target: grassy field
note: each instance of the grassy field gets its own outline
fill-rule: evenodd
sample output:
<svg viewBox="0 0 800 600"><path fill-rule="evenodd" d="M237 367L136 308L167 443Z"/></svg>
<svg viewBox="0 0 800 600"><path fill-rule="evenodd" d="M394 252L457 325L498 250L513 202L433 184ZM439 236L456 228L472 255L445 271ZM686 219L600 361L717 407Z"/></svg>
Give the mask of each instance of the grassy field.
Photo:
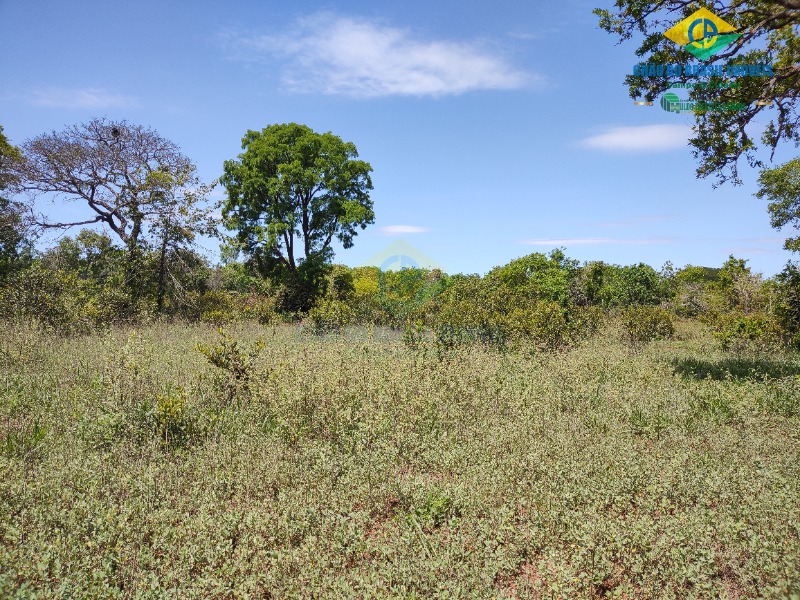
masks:
<svg viewBox="0 0 800 600"><path fill-rule="evenodd" d="M339 337L313 338L293 326L263 327L246 324L231 328L227 349L216 346L220 336L212 326L158 325L66 339L10 324L0 330L0 596L6 598L207 597L754 598L800 598L800 356L733 358L719 352L713 340L692 323L680 323L676 340L655 343L635 352L623 345L613 325L580 347L556 354L501 353L476 347L442 354L429 347L410 350L397 335L354 329ZM213 366L196 346L203 343L209 356L228 369Z"/></svg>

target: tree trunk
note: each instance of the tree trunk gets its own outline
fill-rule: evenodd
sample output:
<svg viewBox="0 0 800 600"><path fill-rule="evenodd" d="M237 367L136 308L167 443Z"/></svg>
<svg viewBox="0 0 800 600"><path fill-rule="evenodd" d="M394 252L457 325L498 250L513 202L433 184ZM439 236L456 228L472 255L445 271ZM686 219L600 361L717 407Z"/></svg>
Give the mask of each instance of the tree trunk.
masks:
<svg viewBox="0 0 800 600"><path fill-rule="evenodd" d="M160 314L163 309L165 290L165 279L166 271L165 264L166 254L168 243L168 238L165 232L160 251L158 280L157 299L157 310Z"/></svg>

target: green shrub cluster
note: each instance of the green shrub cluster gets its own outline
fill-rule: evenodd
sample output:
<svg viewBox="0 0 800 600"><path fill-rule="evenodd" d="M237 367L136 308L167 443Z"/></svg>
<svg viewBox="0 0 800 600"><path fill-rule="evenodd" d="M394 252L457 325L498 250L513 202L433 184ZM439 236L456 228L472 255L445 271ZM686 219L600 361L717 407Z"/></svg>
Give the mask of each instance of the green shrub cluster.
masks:
<svg viewBox="0 0 800 600"><path fill-rule="evenodd" d="M491 270L486 276L452 274L417 268L386 272L374 267L349 268L342 265L313 265L315 275L312 279L269 281L261 277L254 265L236 262L226 255L226 263L212 268L204 258L184 248L163 255L169 266L166 279L158 253L145 248L135 256L111 243L109 237L83 230L75 239L63 238L58 245L5 272L0 280L0 318L36 321L59 332L84 333L118 323L146 322L151 319L181 319L220 326L251 319L266 325L302 320L313 334L340 333L352 324L408 330L408 323L422 323L439 349L478 343L501 349L559 350L592 336L606 312L621 313L627 338L635 345L668 335L664 313L639 307L661 307L680 317L698 318L709 324L725 349L733 351L776 349L787 345L800 346L800 270L790 263L781 275L766 280L751 271L744 260L731 257L719 268L690 266L675 271L669 263L659 272L644 264L622 266L596 262L580 264L557 249L547 254L533 253Z"/></svg>
<svg viewBox="0 0 800 600"><path fill-rule="evenodd" d="M787 349L790 343L790 337L777 316L764 313L745 314L740 311L716 314L707 320L711 326L714 337L720 341L722 348L738 354L749 352L777 352Z"/></svg>
<svg viewBox="0 0 800 600"><path fill-rule="evenodd" d="M264 342L260 339L248 348L241 347L240 342L227 333L223 328L218 328L219 338L214 344L200 343L195 346L195 350L201 353L211 365L222 370L224 377L217 382L224 391L226 401L230 402L236 398L249 393L251 382L254 376L256 362L264 347Z"/></svg>
<svg viewBox="0 0 800 600"><path fill-rule="evenodd" d="M346 326L354 322L354 311L348 304L340 300L324 298L309 310L307 319L311 332L318 335L340 332Z"/></svg>
<svg viewBox="0 0 800 600"><path fill-rule="evenodd" d="M622 309L621 315L624 337L628 343L635 346L658 340L673 338L674 332L674 318L670 312L659 307L643 306L632 306Z"/></svg>

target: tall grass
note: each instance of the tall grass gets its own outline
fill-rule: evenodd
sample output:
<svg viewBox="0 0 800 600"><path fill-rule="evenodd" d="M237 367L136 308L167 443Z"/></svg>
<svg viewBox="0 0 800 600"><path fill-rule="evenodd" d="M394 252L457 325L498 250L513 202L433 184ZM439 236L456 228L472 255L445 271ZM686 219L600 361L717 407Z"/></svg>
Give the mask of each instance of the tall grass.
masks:
<svg viewBox="0 0 800 600"><path fill-rule="evenodd" d="M196 348L220 342L213 326L161 325L63 339L22 325L6 325L0 333L0 597L368 597L372 596L713 598L788 597L800 595L800 365L798 355L729 358L717 350L714 340L686 321L673 339L630 351L614 327L566 353L499 352L477 345L437 353L425 339L412 350L396 335L374 330L345 330L341 335L309 336L298 327L240 324L226 333L244 349L265 343L248 367L247 386L232 386L230 373L210 362Z"/></svg>

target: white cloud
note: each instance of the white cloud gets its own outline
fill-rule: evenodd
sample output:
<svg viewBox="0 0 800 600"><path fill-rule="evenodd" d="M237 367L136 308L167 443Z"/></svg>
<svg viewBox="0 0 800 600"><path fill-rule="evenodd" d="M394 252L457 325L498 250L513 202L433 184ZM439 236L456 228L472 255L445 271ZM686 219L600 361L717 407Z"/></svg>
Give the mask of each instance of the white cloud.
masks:
<svg viewBox="0 0 800 600"><path fill-rule="evenodd" d="M528 245L548 246L553 247L562 246L585 245L610 244L619 245L632 245L655 244L672 243L674 240L667 238L635 239L599 238L567 238L563 239L539 239L523 240L521 243Z"/></svg>
<svg viewBox="0 0 800 600"><path fill-rule="evenodd" d="M592 223L594 226L607 228L620 227L636 227L651 223L658 223L673 220L677 217L674 215L641 215L615 221L608 221Z"/></svg>
<svg viewBox="0 0 800 600"><path fill-rule="evenodd" d="M224 35L234 58L242 60L270 60L279 55L288 59L283 78L285 84L290 91L311 92L366 98L389 96L442 96L484 89L519 89L539 79L513 67L503 58L483 50L475 43L419 39L406 30L373 23L364 19L340 17L329 13L320 13L300 21L288 34L241 37L229 32Z"/></svg>
<svg viewBox="0 0 800 600"><path fill-rule="evenodd" d="M34 104L47 107L76 109L81 108L88 108L95 109L121 107L129 106L136 103L134 98L114 93L98 88L50 88L34 91L30 99Z"/></svg>
<svg viewBox="0 0 800 600"><path fill-rule="evenodd" d="M391 225L380 228L381 232L387 235L414 234L424 233L429 231L429 228L409 225Z"/></svg>
<svg viewBox="0 0 800 600"><path fill-rule="evenodd" d="M583 139L580 144L585 148L609 151L665 151L686 147L692 130L688 125L673 124L652 125L610 128L602 133Z"/></svg>

